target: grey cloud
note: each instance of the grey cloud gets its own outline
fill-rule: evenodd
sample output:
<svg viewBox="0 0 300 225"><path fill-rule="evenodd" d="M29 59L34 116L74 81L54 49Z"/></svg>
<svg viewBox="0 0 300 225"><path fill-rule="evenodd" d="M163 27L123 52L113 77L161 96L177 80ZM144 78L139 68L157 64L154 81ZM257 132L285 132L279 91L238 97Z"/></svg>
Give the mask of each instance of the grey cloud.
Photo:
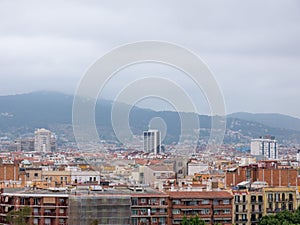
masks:
<svg viewBox="0 0 300 225"><path fill-rule="evenodd" d="M256 0L242 1L230 1L215 0L211 1L113 1L4 1L0 1L0 95L36 90L47 89L72 93L86 70L95 60L116 46L129 42L147 39L163 40L177 43L190 49L199 55L209 66L213 71L224 93L228 111L275 112L284 113L300 117L295 100L300 98L300 92L296 90L300 80L299 72L300 44L300 3L296 0L262 1ZM263 98L272 98L277 99L276 104L265 106ZM116 83L112 88L121 86ZM22 83L16 84L16 79Z"/></svg>

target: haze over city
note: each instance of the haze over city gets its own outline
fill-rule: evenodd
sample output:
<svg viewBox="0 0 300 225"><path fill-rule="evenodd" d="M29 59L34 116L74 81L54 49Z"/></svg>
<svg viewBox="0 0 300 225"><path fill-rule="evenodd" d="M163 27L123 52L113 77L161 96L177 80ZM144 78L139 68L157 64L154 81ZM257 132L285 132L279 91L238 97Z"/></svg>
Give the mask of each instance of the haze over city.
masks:
<svg viewBox="0 0 300 225"><path fill-rule="evenodd" d="M1 74L0 96L43 90L57 91L73 95L79 82L90 65L103 55L112 49L124 44L144 40L161 40L181 45L196 53L211 69L223 92L228 113L240 111L282 113L300 118L298 101L300 94L298 86L300 82L299 46L300 30L300 3L296 1L181 1L118 1L91 1L87 2L81 1L70 2L52 1L43 2L35 1L0 1L0 52ZM183 87L199 105L200 113L209 113L209 107L202 92L194 87L183 73L162 65L138 65L120 72L118 76L109 83L103 93L104 98L113 99L122 87L141 76L155 75L173 79ZM157 110L170 107L154 101L140 104Z"/></svg>
<svg viewBox="0 0 300 225"><path fill-rule="evenodd" d="M217 225L300 225L300 113L298 101L300 97L300 0L244 0L146 1L142 0L114 1L79 0L69 1L21 1L1 0L0 5L0 225Z"/></svg>

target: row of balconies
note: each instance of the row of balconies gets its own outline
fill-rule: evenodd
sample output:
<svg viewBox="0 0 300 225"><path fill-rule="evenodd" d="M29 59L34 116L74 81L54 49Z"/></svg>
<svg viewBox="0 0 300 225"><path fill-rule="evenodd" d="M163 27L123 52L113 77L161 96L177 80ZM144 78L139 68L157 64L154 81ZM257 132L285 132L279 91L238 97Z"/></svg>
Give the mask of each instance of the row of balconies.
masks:
<svg viewBox="0 0 300 225"><path fill-rule="evenodd" d="M161 206L168 206L168 204L166 203L150 203L146 202L144 203L138 202L140 203L132 203L132 205L133 207L138 206L147 207L151 207L156 206L154 207Z"/></svg>
<svg viewBox="0 0 300 225"><path fill-rule="evenodd" d="M207 207L211 208L213 206L215 208L224 208L231 207L231 204L211 204L213 203L204 204L200 203L196 204L192 204L184 203L186 204L179 203L181 204L175 204L171 205L175 208L188 207L204 207L208 208Z"/></svg>
<svg viewBox="0 0 300 225"><path fill-rule="evenodd" d="M294 201L293 198L282 199L278 199L268 198L268 202L275 202L273 201L278 202L290 202Z"/></svg>
<svg viewBox="0 0 300 225"><path fill-rule="evenodd" d="M33 214L34 216L45 217L66 217L68 216L67 213L63 213L49 212L43 212L45 213L38 212L34 212Z"/></svg>
<svg viewBox="0 0 300 225"><path fill-rule="evenodd" d="M223 214L225 213L219 214L215 214L209 213L211 214L199 214L198 213L199 218L225 218L232 219L232 215L231 213L229 214ZM184 214L180 213L182 214L173 214L172 217L175 218L182 218L186 216L190 216L197 215L197 214Z"/></svg>
<svg viewBox="0 0 300 225"><path fill-rule="evenodd" d="M234 204L247 204L249 202L246 200L244 201L234 201Z"/></svg>

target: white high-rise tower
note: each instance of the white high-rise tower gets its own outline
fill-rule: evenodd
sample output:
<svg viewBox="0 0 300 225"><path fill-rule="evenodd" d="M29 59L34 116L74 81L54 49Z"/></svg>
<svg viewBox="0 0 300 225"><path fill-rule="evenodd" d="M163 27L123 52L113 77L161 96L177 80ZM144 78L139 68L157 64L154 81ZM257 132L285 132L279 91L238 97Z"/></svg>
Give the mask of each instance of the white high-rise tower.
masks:
<svg viewBox="0 0 300 225"><path fill-rule="evenodd" d="M39 129L38 128L35 132L35 140L34 145L35 151L40 152L50 152L51 150L51 131L47 130L43 128Z"/></svg>
<svg viewBox="0 0 300 225"><path fill-rule="evenodd" d="M278 155L277 142L274 137L267 136L265 137L261 137L256 139L252 139L251 142L251 154L254 155L260 155L265 157L268 159L278 159Z"/></svg>
<svg viewBox="0 0 300 225"><path fill-rule="evenodd" d="M143 136L144 134L144 151L147 152L152 152L155 154L160 154L161 152L161 135L160 131L156 130L147 130L149 131L144 131Z"/></svg>

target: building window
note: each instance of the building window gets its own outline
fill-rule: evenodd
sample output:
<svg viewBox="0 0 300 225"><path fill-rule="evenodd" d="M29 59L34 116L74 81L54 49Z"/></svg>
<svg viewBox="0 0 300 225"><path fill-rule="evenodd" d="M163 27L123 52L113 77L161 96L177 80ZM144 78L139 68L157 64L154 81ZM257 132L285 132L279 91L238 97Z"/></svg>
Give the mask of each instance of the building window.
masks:
<svg viewBox="0 0 300 225"><path fill-rule="evenodd" d="M59 201L60 204L64 204L65 203L65 199L64 198L60 198Z"/></svg>
<svg viewBox="0 0 300 225"><path fill-rule="evenodd" d="M137 198L133 198L132 201L132 205L138 205L138 199Z"/></svg>
<svg viewBox="0 0 300 225"><path fill-rule="evenodd" d="M40 203L39 199L38 198L34 198L34 205L39 205Z"/></svg>
<svg viewBox="0 0 300 225"><path fill-rule="evenodd" d="M273 201L273 194L268 194L268 201Z"/></svg>
<svg viewBox="0 0 300 225"><path fill-rule="evenodd" d="M146 215L147 211L146 209L142 209L140 210L141 214L142 215Z"/></svg>
<svg viewBox="0 0 300 225"><path fill-rule="evenodd" d="M188 201L187 204L187 206L196 206L197 205L197 201Z"/></svg>
<svg viewBox="0 0 300 225"><path fill-rule="evenodd" d="M277 193L275 195L275 201L278 201L276 202L280 201L280 195L281 194Z"/></svg>
<svg viewBox="0 0 300 225"><path fill-rule="evenodd" d="M138 219L136 218L132 218L132 225L138 225Z"/></svg>
<svg viewBox="0 0 300 225"><path fill-rule="evenodd" d="M38 208L34 208L33 211L33 212L35 215L38 214Z"/></svg>
<svg viewBox="0 0 300 225"><path fill-rule="evenodd" d="M243 202L246 202L246 195L244 195L242 196Z"/></svg>
<svg viewBox="0 0 300 225"><path fill-rule="evenodd" d="M224 214L230 214L231 212L231 210L227 209L225 209L224 212Z"/></svg>
<svg viewBox="0 0 300 225"><path fill-rule="evenodd" d="M145 204L146 203L146 199L144 198L142 198L141 201L142 204Z"/></svg>
<svg viewBox="0 0 300 225"><path fill-rule="evenodd" d="M179 205L180 204L180 200L173 200L172 203L174 205Z"/></svg>
<svg viewBox="0 0 300 225"><path fill-rule="evenodd" d="M293 194L289 194L289 201L293 201Z"/></svg>
<svg viewBox="0 0 300 225"><path fill-rule="evenodd" d="M204 209L200 211L202 215L210 214L208 213L210 212L209 209Z"/></svg>
<svg viewBox="0 0 300 225"><path fill-rule="evenodd" d="M160 224L161 223L165 223L166 221L166 219L162 217L160 218L159 219Z"/></svg>
<svg viewBox="0 0 300 225"><path fill-rule="evenodd" d="M203 205L208 204L209 204L209 200L202 200L202 204L205 204Z"/></svg>
<svg viewBox="0 0 300 225"><path fill-rule="evenodd" d="M180 210L178 209L173 209L172 212L172 214L180 214Z"/></svg>
<svg viewBox="0 0 300 225"><path fill-rule="evenodd" d="M230 200L226 199L227 200L223 200L223 204L229 204L230 202Z"/></svg>
<svg viewBox="0 0 300 225"><path fill-rule="evenodd" d="M213 203L214 205L218 205L219 204L219 200L213 200Z"/></svg>
<svg viewBox="0 0 300 225"><path fill-rule="evenodd" d="M51 219L47 218L45 218L45 225L51 225Z"/></svg>
<svg viewBox="0 0 300 225"><path fill-rule="evenodd" d="M240 196L235 195L237 196L233 197L235 198L235 202L238 203L240 200Z"/></svg>

